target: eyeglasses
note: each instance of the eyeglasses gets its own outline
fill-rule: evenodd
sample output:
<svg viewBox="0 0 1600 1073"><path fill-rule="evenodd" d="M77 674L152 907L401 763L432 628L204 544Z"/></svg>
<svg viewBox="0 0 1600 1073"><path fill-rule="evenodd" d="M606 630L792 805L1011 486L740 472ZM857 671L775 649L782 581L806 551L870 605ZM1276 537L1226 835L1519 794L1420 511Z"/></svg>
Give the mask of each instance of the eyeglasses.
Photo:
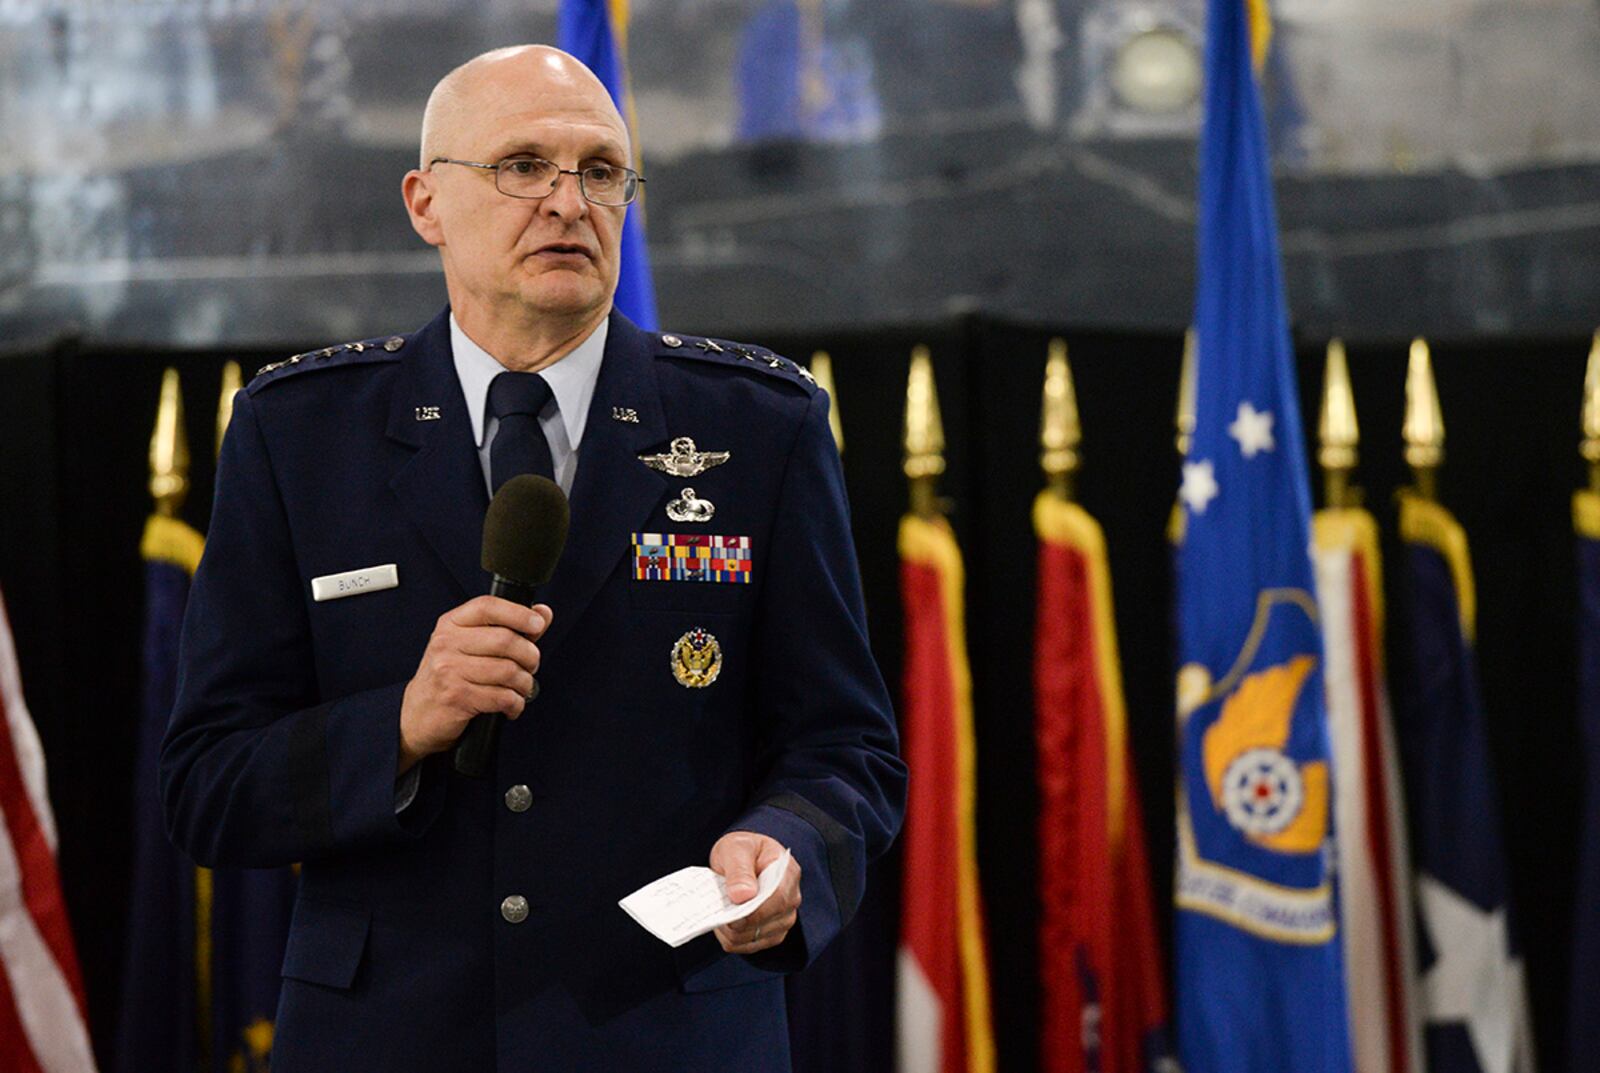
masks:
<svg viewBox="0 0 1600 1073"><path fill-rule="evenodd" d="M592 204L610 207L624 206L635 200L645 179L630 168L607 164L592 164L576 170L560 168L553 162L532 155L519 155L505 158L493 164L442 157L433 158L428 165L447 163L493 172L497 189L503 194L519 199L542 199L552 193L562 174L576 175L582 196Z"/></svg>

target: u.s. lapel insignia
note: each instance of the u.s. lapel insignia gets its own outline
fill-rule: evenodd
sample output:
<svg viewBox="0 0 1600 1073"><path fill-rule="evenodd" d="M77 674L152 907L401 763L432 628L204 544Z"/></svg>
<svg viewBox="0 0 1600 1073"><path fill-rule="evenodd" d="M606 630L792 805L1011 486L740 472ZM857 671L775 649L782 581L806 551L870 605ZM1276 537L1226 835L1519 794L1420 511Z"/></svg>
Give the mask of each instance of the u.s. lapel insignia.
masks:
<svg viewBox="0 0 1600 1073"><path fill-rule="evenodd" d="M711 501L698 498L693 488L685 487L677 499L672 500L666 508L669 518L675 522L688 523L707 523L714 517L715 507Z"/></svg>
<svg viewBox="0 0 1600 1073"><path fill-rule="evenodd" d="M698 451L693 438L679 437L671 440L669 452L661 454L640 454L638 459L651 468L679 478L694 477L709 469L727 462L731 456L728 451Z"/></svg>
<svg viewBox="0 0 1600 1073"><path fill-rule="evenodd" d="M639 424L639 417L637 411L630 407L613 406L611 415L613 420L625 423Z"/></svg>
<svg viewBox="0 0 1600 1073"><path fill-rule="evenodd" d="M697 627L683 634L673 646L671 657L672 672L678 683L687 688L705 688L716 681L722 666L722 651L716 638L705 629Z"/></svg>

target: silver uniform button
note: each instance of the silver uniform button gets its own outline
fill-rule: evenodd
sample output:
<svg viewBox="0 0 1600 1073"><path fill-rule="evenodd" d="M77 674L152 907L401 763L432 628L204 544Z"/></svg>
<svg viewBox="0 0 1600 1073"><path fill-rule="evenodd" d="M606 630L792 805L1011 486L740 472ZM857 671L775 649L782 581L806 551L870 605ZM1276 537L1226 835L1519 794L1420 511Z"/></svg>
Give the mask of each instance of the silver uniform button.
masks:
<svg viewBox="0 0 1600 1073"><path fill-rule="evenodd" d="M511 895L502 900L500 907L501 916L508 922L514 924L520 924L528 918L529 908L526 898L520 895Z"/></svg>
<svg viewBox="0 0 1600 1073"><path fill-rule="evenodd" d="M514 813L522 813L530 808L532 800L530 788L522 784L518 784L509 788L504 795L504 801L507 808Z"/></svg>

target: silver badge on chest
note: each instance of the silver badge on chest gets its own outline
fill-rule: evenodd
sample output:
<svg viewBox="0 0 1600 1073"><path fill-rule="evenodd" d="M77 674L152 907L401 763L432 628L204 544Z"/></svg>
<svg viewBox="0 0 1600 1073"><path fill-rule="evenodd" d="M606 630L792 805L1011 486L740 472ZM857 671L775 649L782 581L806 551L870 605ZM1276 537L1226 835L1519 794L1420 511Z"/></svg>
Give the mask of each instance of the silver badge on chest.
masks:
<svg viewBox="0 0 1600 1073"><path fill-rule="evenodd" d="M714 516L715 506L711 501L698 498L693 488L685 487L678 497L670 502L667 507L667 514L672 521L682 523L708 523Z"/></svg>

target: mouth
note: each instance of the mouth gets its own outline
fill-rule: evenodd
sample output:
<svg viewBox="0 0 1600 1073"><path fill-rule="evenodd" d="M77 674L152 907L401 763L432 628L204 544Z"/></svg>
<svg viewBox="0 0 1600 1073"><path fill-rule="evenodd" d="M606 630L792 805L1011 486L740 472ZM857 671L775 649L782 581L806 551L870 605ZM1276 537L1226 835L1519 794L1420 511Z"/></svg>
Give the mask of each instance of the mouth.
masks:
<svg viewBox="0 0 1600 1073"><path fill-rule="evenodd" d="M542 245L534 251L533 255L539 257L547 257L559 259L574 258L581 258L587 260L592 260L592 253L589 247L581 243L569 242L553 242Z"/></svg>

